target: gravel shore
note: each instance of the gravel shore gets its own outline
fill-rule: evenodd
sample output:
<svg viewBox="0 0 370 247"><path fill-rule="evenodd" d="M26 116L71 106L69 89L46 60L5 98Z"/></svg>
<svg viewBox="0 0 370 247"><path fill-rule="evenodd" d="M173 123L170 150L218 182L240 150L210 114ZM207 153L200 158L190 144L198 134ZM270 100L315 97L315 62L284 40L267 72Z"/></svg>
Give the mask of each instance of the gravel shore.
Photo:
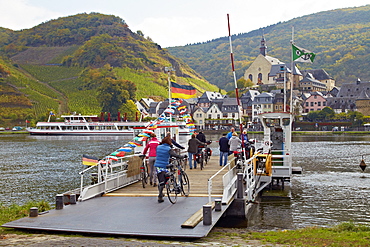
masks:
<svg viewBox="0 0 370 247"><path fill-rule="evenodd" d="M6 234L0 236L0 246L38 246L42 247L51 246L98 246L131 246L135 247L142 246L152 246L156 247L173 246L175 247L180 246L242 246L250 247L261 246L281 246L283 245L266 244L256 240L246 240L236 236L224 236L224 235L209 237L193 240L180 240L174 239L170 240L130 238L126 237L120 237L84 236L80 236L53 234L49 233L45 234L28 234ZM218 232L234 232L239 231L231 228L214 228Z"/></svg>

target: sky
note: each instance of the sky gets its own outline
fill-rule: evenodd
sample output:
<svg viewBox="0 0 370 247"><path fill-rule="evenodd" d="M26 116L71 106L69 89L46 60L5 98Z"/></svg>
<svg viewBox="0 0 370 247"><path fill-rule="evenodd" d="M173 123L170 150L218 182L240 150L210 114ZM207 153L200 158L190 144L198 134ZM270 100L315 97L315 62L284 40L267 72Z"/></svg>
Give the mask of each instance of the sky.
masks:
<svg viewBox="0 0 370 247"><path fill-rule="evenodd" d="M229 14L231 34L244 33L298 17L319 12L341 8L364 6L370 4L370 0L252 0L0 0L1 11L0 18L0 27L8 28L14 30L28 29L47 21L80 13L88 13L95 12L117 16L125 20L131 30L135 32L139 30L143 32L145 37L149 37L156 43L164 47L182 46L188 44L203 42L222 37L228 36L227 14Z"/></svg>

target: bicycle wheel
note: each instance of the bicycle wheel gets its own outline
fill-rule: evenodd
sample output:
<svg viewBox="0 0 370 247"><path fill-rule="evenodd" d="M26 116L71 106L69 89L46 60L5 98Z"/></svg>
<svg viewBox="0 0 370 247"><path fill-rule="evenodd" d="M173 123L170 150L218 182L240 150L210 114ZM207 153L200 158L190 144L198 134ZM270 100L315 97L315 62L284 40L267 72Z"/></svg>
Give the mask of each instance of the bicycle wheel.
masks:
<svg viewBox="0 0 370 247"><path fill-rule="evenodd" d="M204 153L204 166L207 164L209 159L207 151L204 151L203 155Z"/></svg>
<svg viewBox="0 0 370 247"><path fill-rule="evenodd" d="M200 167L201 171L202 170L204 165L204 158L202 153L199 159Z"/></svg>
<svg viewBox="0 0 370 247"><path fill-rule="evenodd" d="M177 186L176 182L172 176L167 182L166 185L167 194L169 201L173 204L175 204L177 201L177 196L178 192L176 188Z"/></svg>
<svg viewBox="0 0 370 247"><path fill-rule="evenodd" d="M144 159L142 165L140 168L140 177L142 184L142 185L144 189L148 181L148 169L146 163L146 162Z"/></svg>
<svg viewBox="0 0 370 247"><path fill-rule="evenodd" d="M190 182L188 177L186 173L183 171L182 173L180 187L181 185L181 190L184 196L189 196L190 190Z"/></svg>
<svg viewBox="0 0 370 247"><path fill-rule="evenodd" d="M188 161L188 159L182 159L180 162L180 164L182 168L182 170L184 170L185 172Z"/></svg>

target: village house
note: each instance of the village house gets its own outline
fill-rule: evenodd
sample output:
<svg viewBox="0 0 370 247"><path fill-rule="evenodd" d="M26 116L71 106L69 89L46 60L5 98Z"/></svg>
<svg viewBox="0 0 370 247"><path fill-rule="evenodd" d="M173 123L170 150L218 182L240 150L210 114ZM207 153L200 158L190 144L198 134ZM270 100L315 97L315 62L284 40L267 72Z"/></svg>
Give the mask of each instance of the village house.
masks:
<svg viewBox="0 0 370 247"><path fill-rule="evenodd" d="M366 108L362 108L366 105L366 99L363 98L370 94L370 82L363 82L359 79L354 83L343 83L336 97L327 98L327 106L331 107L336 113L347 112L350 110L354 111L358 110L356 103L357 100L360 99L361 110L366 112ZM367 93L365 96L362 92Z"/></svg>
<svg viewBox="0 0 370 247"><path fill-rule="evenodd" d="M319 111L326 107L326 96L319 92L314 92L305 100L303 108L304 113L308 113L311 111Z"/></svg>

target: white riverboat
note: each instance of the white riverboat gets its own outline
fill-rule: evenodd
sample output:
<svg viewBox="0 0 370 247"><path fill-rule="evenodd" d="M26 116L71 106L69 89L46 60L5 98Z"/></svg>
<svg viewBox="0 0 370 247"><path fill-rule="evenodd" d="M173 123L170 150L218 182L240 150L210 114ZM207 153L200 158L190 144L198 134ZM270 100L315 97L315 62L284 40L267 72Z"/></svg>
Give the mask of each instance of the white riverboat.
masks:
<svg viewBox="0 0 370 247"><path fill-rule="evenodd" d="M100 121L97 115L62 115L61 117L65 120L62 122L38 122L36 127L29 127L26 129L30 134L35 135L118 135L133 136L141 131L141 130L146 128L147 122L124 122L114 121L110 122ZM158 126L158 128L174 127L178 127L178 133L181 135L189 135L190 133L187 127L185 122L161 122Z"/></svg>

